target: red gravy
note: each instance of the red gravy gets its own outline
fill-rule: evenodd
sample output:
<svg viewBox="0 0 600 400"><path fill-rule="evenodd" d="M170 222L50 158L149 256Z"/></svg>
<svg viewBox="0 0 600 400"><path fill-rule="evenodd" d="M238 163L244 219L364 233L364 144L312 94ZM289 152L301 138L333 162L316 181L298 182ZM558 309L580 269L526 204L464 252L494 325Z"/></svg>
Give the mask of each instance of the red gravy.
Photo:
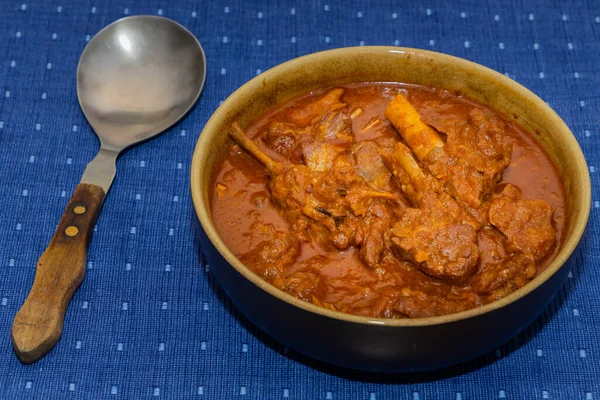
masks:
<svg viewBox="0 0 600 400"><path fill-rule="evenodd" d="M370 269L359 259L357 249L351 247L344 251L307 241L302 246L295 263L284 271L285 276L306 269L318 274L321 280L318 291L313 294L313 302L320 305L327 304L330 308L354 314L396 318L433 315L426 312L407 315L395 312L391 306L406 287L434 296L437 302L446 299L459 303L462 297L470 299L471 308L490 301L472 294L468 283L455 286L435 279L425 274L407 262L387 258L380 268ZM252 250L260 243L271 239L274 231L288 232L290 226L270 200L269 177L261 164L237 145L232 143L216 177L211 199L213 220L221 237L234 254L240 257ZM356 142L390 138L399 141L399 135L383 114L391 99L399 93L404 93L420 114L436 113L439 118L458 118L465 119L473 106L492 112L492 110L461 96L439 89L402 84L369 83L344 85L341 100L346 104L350 113L360 107L365 112L352 120L352 128ZM496 114L505 122L505 133L514 139L511 163L504 172L501 182L514 184L521 189L523 199L545 200L554 210L552 223L556 230L556 243L550 254L537 263L538 274L554 258L563 241L566 222L566 207L565 196L557 170L542 147L519 125ZM329 89L323 89L305 94L275 107L246 127L246 134L253 139L260 138L274 120L288 122L287 112L292 108L306 104L323 95ZM271 150L260 140L255 140L260 148L275 160L286 161L281 155ZM481 245L480 264L488 259L488 249ZM364 127L375 118L382 121L379 125L363 131ZM444 313L460 311L461 307L447 309Z"/></svg>

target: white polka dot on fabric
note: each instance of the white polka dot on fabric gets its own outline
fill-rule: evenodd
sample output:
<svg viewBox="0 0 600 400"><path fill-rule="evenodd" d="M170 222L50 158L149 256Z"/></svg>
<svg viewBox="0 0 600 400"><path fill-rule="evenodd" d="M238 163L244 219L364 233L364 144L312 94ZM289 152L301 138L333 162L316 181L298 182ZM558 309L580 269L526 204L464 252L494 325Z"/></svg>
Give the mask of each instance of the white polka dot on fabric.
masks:
<svg viewBox="0 0 600 400"><path fill-rule="evenodd" d="M430 39L428 43L429 43L430 46L434 46L435 44L435 40L431 39Z"/></svg>
<svg viewBox="0 0 600 400"><path fill-rule="evenodd" d="M545 77L545 73L544 72L540 72L539 74L539 78L542 79L546 78Z"/></svg>
<svg viewBox="0 0 600 400"><path fill-rule="evenodd" d="M540 46L539 47L539 43L534 43L533 45L533 49L536 50L538 50Z"/></svg>
<svg viewBox="0 0 600 400"><path fill-rule="evenodd" d="M464 47L466 48L470 48L471 44L470 41L465 41L464 43Z"/></svg>
<svg viewBox="0 0 600 400"><path fill-rule="evenodd" d="M500 50L501 49L504 49L505 47L504 43L500 42L498 46Z"/></svg>
<svg viewBox="0 0 600 400"><path fill-rule="evenodd" d="M192 17L195 18L197 17L197 15L196 11L193 11L191 14Z"/></svg>
<svg viewBox="0 0 600 400"><path fill-rule="evenodd" d="M427 16L431 16L432 14L432 10L429 8L428 7L425 11Z"/></svg>
<svg viewBox="0 0 600 400"><path fill-rule="evenodd" d="M532 15L531 12L528 16L528 20L530 21L534 21L535 17L533 13Z"/></svg>
<svg viewBox="0 0 600 400"><path fill-rule="evenodd" d="M460 17L464 19L464 18L468 17L467 16L466 12L461 12L460 15Z"/></svg>
<svg viewBox="0 0 600 400"><path fill-rule="evenodd" d="M495 21L499 21L500 20L500 16L499 15L495 15L494 18Z"/></svg>
<svg viewBox="0 0 600 400"><path fill-rule="evenodd" d="M27 4L23 3L22 5L21 3L20 9L23 11L27 10Z"/></svg>

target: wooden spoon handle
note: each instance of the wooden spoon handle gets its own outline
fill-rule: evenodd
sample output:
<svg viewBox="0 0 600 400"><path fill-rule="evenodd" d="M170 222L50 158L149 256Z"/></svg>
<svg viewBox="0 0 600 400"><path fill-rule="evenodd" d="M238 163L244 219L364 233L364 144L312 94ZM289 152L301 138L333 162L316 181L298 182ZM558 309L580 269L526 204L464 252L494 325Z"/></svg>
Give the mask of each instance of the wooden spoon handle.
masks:
<svg viewBox="0 0 600 400"><path fill-rule="evenodd" d="M14 318L12 329L12 340L14 351L23 364L30 364L40 359L52 349L61 337L64 318L67 307L74 293L84 279L87 250L94 226L105 196L104 190L98 185L80 183L76 188L50 243L38 262L34 282L29 294L23 305Z"/></svg>

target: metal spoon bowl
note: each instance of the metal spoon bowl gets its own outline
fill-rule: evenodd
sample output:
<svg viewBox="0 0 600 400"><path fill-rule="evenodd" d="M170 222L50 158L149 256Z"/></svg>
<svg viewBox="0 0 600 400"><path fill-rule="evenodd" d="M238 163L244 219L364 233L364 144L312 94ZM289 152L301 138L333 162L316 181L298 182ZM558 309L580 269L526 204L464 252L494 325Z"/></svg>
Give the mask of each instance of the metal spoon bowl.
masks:
<svg viewBox="0 0 600 400"><path fill-rule="evenodd" d="M65 313L70 300L84 278L87 248L97 216L116 172L116 160L119 154L128 147L157 135L174 124L190 110L201 93L206 78L206 59L200 43L188 30L172 20L154 16L132 16L117 21L104 28L88 43L81 56L77 72L77 92L80 105L88 121L100 140L101 146L98 154L87 166L80 183L76 188L48 247L38 262L34 282L29 295L13 321L12 338L14 351L23 363L33 363L50 351L60 339Z"/></svg>

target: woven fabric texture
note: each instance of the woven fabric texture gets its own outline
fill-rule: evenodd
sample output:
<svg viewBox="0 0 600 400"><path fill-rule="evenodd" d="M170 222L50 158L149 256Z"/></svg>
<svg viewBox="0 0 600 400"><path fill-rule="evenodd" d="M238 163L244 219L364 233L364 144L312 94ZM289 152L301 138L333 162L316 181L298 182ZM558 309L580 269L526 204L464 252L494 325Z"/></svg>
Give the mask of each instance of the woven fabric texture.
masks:
<svg viewBox="0 0 600 400"><path fill-rule="evenodd" d="M332 0L228 1L156 0L141 2L130 0L0 0L0 398L5 399L361 399L454 399L600 399L600 198L596 167L600 164L600 3L596 0L457 0L382 1ZM573 131L587 158L594 188L590 221L573 271L551 304L530 327L502 347L477 359L438 372L407 375L379 375L347 371L320 363L288 350L256 329L233 307L205 265L198 238L200 228L190 199L189 172L193 148L208 117L229 94L252 77L286 60L320 50L357 45L398 45L444 52L480 63L504 74L531 89L553 107ZM76 95L75 76L79 56L89 39L106 25L122 17L137 14L161 15L180 22L196 35L204 47L208 63L207 81L199 101L188 117L156 139L129 150L119 159L117 176L103 208L89 251L86 277L68 309L61 341L51 353L35 365L23 366L11 352L10 326L33 281L37 259L43 252L84 169L100 146L79 108Z"/></svg>

